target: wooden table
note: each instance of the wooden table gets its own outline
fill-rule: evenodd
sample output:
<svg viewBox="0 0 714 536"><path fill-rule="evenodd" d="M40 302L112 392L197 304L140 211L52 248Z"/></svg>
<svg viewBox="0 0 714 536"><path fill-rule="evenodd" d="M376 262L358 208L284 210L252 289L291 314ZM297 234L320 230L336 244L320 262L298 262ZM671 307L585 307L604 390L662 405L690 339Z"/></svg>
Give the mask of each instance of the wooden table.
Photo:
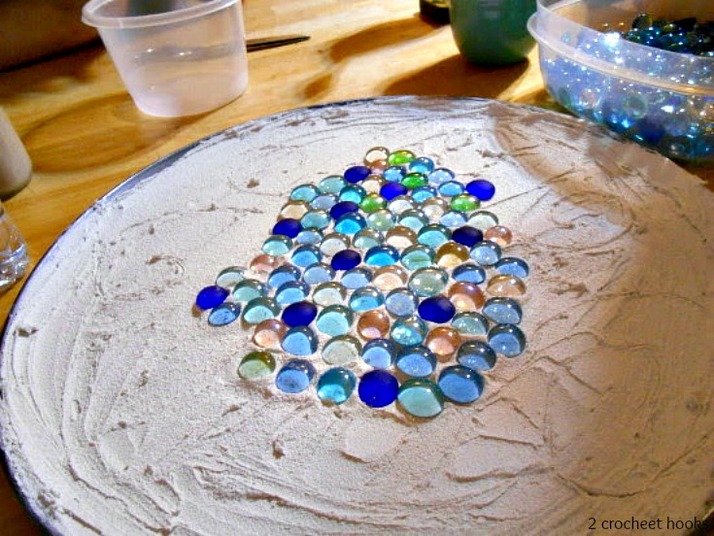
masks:
<svg viewBox="0 0 714 536"><path fill-rule="evenodd" d="M34 266L58 235L100 196L137 171L177 149L210 134L257 117L312 104L380 95L412 94L486 97L557 108L543 88L535 49L526 63L500 68L484 68L468 65L458 54L449 27L431 23L419 17L418 0L353 0L345 3L326 0L246 0L244 7L247 34L251 37L297 33L311 35L309 42L249 54L249 88L241 98L211 113L187 118L165 119L143 115L134 106L102 45L98 42L77 51L31 65L0 73L0 102L25 144L35 167L32 179L27 187L4 205L26 238ZM0 475L0 533L9 536L41 533L15 497L4 476ZM4 321L21 285L16 286L0 298L0 318ZM714 185L714 170L692 169L697 174Z"/></svg>

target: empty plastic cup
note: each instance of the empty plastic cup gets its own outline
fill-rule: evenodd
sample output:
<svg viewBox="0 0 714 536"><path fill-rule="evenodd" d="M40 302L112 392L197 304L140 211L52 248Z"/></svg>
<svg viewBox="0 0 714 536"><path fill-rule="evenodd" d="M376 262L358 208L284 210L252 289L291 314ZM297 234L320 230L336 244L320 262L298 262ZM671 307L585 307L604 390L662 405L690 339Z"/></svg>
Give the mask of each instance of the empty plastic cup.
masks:
<svg viewBox="0 0 714 536"><path fill-rule="evenodd" d="M119 73L135 103L140 110L151 115L168 117L198 114L217 108L235 99L244 92L248 81L247 62L241 0L92 0L83 6L82 17L83 23L96 27Z"/></svg>

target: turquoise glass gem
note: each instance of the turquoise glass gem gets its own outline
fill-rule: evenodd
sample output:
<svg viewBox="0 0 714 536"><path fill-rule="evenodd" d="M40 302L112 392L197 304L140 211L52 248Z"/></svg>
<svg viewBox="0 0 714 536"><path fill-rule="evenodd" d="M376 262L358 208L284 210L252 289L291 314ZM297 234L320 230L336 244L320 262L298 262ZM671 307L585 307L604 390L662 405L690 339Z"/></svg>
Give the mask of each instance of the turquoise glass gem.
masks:
<svg viewBox="0 0 714 536"><path fill-rule="evenodd" d="M326 335L333 337L346 334L350 329L353 322L353 314L347 307L340 305L331 305L324 308L317 317L316 324L317 330Z"/></svg>
<svg viewBox="0 0 714 536"><path fill-rule="evenodd" d="M425 297L434 296L443 293L446 287L448 280L448 275L444 270L437 268L422 268L413 272L410 277L408 285L418 296Z"/></svg>
<svg viewBox="0 0 714 536"><path fill-rule="evenodd" d="M310 202L310 206L315 209L324 210L329 212L332 207L338 202L338 196L333 194L320 194Z"/></svg>
<svg viewBox="0 0 714 536"><path fill-rule="evenodd" d="M289 327L308 326L315 318L317 314L317 308L311 301L301 301L289 305L283 310L281 318L284 324Z"/></svg>
<svg viewBox="0 0 714 536"><path fill-rule="evenodd" d="M394 214L400 216L406 211L415 209L418 205L416 201L409 196L405 195L400 195L393 198L389 203L387 208Z"/></svg>
<svg viewBox="0 0 714 536"><path fill-rule="evenodd" d="M387 182L401 182L406 174L406 169L401 166L390 166L383 171L382 175Z"/></svg>
<svg viewBox="0 0 714 536"><path fill-rule="evenodd" d="M392 338L395 342L404 346L412 346L422 344L428 332L428 328L425 322L415 315L409 317L399 318L393 323L390 333Z"/></svg>
<svg viewBox="0 0 714 536"><path fill-rule="evenodd" d="M195 301L195 304L199 309L204 310L211 309L219 305L225 301L229 294L228 290L222 287L215 285L203 288L198 294Z"/></svg>
<svg viewBox="0 0 714 536"><path fill-rule="evenodd" d="M457 365L444 368L439 375L438 385L445 397L452 402L459 404L467 404L476 400L481 396L484 386L483 378L475 371L469 368L462 366Z"/></svg>
<svg viewBox="0 0 714 536"><path fill-rule="evenodd" d="M317 395L322 401L334 404L342 404L350 398L356 386L356 376L350 371L341 367L336 367L328 370L321 375L317 383Z"/></svg>
<svg viewBox="0 0 714 536"><path fill-rule="evenodd" d="M359 289L355 290L349 300L349 307L355 312L362 312L376 309L384 304L384 298L381 292L373 286L366 286Z"/></svg>
<svg viewBox="0 0 714 536"><path fill-rule="evenodd" d="M372 272L367 268L363 267L359 267L346 271L343 275L340 282L345 288L353 290L361 288L370 284L372 280L373 276Z"/></svg>
<svg viewBox="0 0 714 536"><path fill-rule="evenodd" d="M359 340L353 336L349 335L341 335L332 338L325 343L322 352L322 357L325 362L331 365L343 365L355 361L359 357L362 350L362 346Z"/></svg>
<svg viewBox="0 0 714 536"><path fill-rule="evenodd" d="M418 203L422 203L428 199L435 198L438 194L438 190L431 186L423 186L418 188L417 188L412 191L412 196Z"/></svg>
<svg viewBox="0 0 714 536"><path fill-rule="evenodd" d="M266 377L272 374L276 367L276 362L273 356L269 353L265 351L253 351L244 356L239 364L237 372L243 379L254 380Z"/></svg>
<svg viewBox="0 0 714 536"><path fill-rule="evenodd" d="M315 285L334 280L335 276L335 271L328 265L324 263L315 263L306 268L303 274L303 281L309 285Z"/></svg>
<svg viewBox="0 0 714 536"><path fill-rule="evenodd" d="M342 176L336 175L324 177L318 184L318 188L321 193L326 194L332 194L339 195L343 188L348 184Z"/></svg>
<svg viewBox="0 0 714 536"><path fill-rule="evenodd" d="M404 348L398 353L395 364L398 369L408 376L422 378L430 376L436 370L437 359L436 355L429 349L421 345L409 346Z"/></svg>
<svg viewBox="0 0 714 536"><path fill-rule="evenodd" d="M313 301L318 305L324 307L341 304L345 301L347 294L346 289L341 284L334 282L321 283L316 287L313 293Z"/></svg>
<svg viewBox="0 0 714 536"><path fill-rule="evenodd" d="M237 303L232 303L224 302L211 310L207 320L210 325L215 326L225 326L235 321L239 317L241 310L241 305Z"/></svg>
<svg viewBox="0 0 714 536"><path fill-rule="evenodd" d="M391 367L395 362L398 349L395 343L391 339L371 339L362 349L361 356L364 362L368 365L376 369L385 369Z"/></svg>
<svg viewBox="0 0 714 536"><path fill-rule="evenodd" d="M354 246L360 249L369 249L381 245L384 241L384 235L379 231L374 229L366 228L360 231L355 235L353 240Z"/></svg>
<svg viewBox="0 0 714 536"><path fill-rule="evenodd" d="M442 183L438 186L438 190L441 195L447 197L455 197L465 192L465 186L461 183L457 181L450 181Z"/></svg>
<svg viewBox="0 0 714 536"><path fill-rule="evenodd" d="M288 253L293 248L293 240L283 235L271 235L264 241L261 250L268 255L280 257Z"/></svg>
<svg viewBox="0 0 714 536"><path fill-rule="evenodd" d="M416 417L423 418L432 418L438 415L443 411L444 405L444 396L438 386L431 381L425 379L413 378L408 380L400 387L398 395L399 405L408 413Z"/></svg>
<svg viewBox="0 0 714 536"><path fill-rule="evenodd" d="M268 292L266 285L259 281L252 279L245 279L236 285L232 293L232 296L235 302L245 303L259 297L267 296Z"/></svg>
<svg viewBox="0 0 714 536"><path fill-rule="evenodd" d="M234 286L245 278L245 268L237 266L232 266L226 268L220 272L216 278L215 283L216 285L227 289L232 290Z"/></svg>
<svg viewBox="0 0 714 536"><path fill-rule="evenodd" d="M304 184L294 188L291 192L290 199L294 201L304 201L309 203L316 197L320 194L319 190L315 185L311 184Z"/></svg>
<svg viewBox="0 0 714 536"><path fill-rule="evenodd" d="M365 254L364 261L367 265L379 267L392 265L398 263L400 256L399 251L394 247L386 245L381 245L370 248Z"/></svg>
<svg viewBox="0 0 714 536"><path fill-rule="evenodd" d="M283 307L304 300L308 297L310 290L309 285L302 281L288 281L279 287L275 292L274 298L277 304Z"/></svg>
<svg viewBox="0 0 714 536"><path fill-rule="evenodd" d="M529 266L524 260L514 257L502 257L493 267L501 274L515 276L521 278L527 277L529 273Z"/></svg>
<svg viewBox="0 0 714 536"><path fill-rule="evenodd" d="M368 227L379 231L386 231L395 226L395 217L392 212L386 209L381 209L369 214L366 219Z"/></svg>
<svg viewBox="0 0 714 536"><path fill-rule="evenodd" d="M305 213L299 221L304 229L316 229L320 230L328 227L332 221L328 211L318 209L314 209Z"/></svg>
<svg viewBox="0 0 714 536"><path fill-rule="evenodd" d="M285 283L298 281L301 277L301 273L298 268L290 264L286 264L276 268L268 275L267 282L270 287L275 288L279 287Z"/></svg>
<svg viewBox="0 0 714 536"><path fill-rule="evenodd" d="M300 359L295 359L287 362L280 370L276 376L275 384L278 389L286 393L294 394L302 392L308 388L315 374L315 368L310 362Z"/></svg>
<svg viewBox="0 0 714 536"><path fill-rule="evenodd" d="M305 268L321 261L322 256L320 250L316 246L308 245L302 245L295 249L291 257L292 263L296 266L303 268Z"/></svg>
<svg viewBox="0 0 714 536"><path fill-rule="evenodd" d="M337 233L332 233L324 236L319 247L321 252L326 256L330 257L341 251L350 247L350 238L345 235Z"/></svg>
<svg viewBox="0 0 714 536"><path fill-rule="evenodd" d="M307 356L316 352L318 345L318 339L315 333L309 327L302 326L289 329L285 334L281 342L282 349L289 354L299 356Z"/></svg>
<svg viewBox="0 0 714 536"><path fill-rule="evenodd" d="M254 325L268 319L275 318L280 314L280 307L273 298L259 297L251 300L245 304L242 314L243 321L248 324Z"/></svg>
<svg viewBox="0 0 714 536"><path fill-rule="evenodd" d="M299 232L295 239L295 243L303 245L318 245L321 243L323 236L321 231L317 229L306 229Z"/></svg>
<svg viewBox="0 0 714 536"><path fill-rule="evenodd" d="M499 222L498 217L494 214L488 211L479 210L472 214L467 223L469 226L474 227L484 232L490 228L496 226Z"/></svg>
<svg viewBox="0 0 714 536"><path fill-rule="evenodd" d="M463 343L459 348L456 355L456 359L459 364L477 371L484 371L492 369L496 363L497 357L492 347L482 341L472 340Z"/></svg>
<svg viewBox="0 0 714 536"><path fill-rule="evenodd" d="M340 191L339 198L340 201L348 201L353 202L359 204L362 200L367 194L366 190L362 187L356 184L349 184Z"/></svg>
<svg viewBox="0 0 714 536"><path fill-rule="evenodd" d="M445 226L438 224L428 224L420 229L417 236L418 243L436 249L441 245L450 240L451 232Z"/></svg>
<svg viewBox="0 0 714 536"><path fill-rule="evenodd" d="M438 186L443 184L454 180L455 176L453 172L445 168L436 168L428 174L428 179L431 184Z"/></svg>
<svg viewBox="0 0 714 536"><path fill-rule="evenodd" d="M483 314L490 320L498 324L520 324L523 314L519 303L514 299L506 297L495 297L487 300L482 309Z"/></svg>
<svg viewBox="0 0 714 536"><path fill-rule="evenodd" d="M488 338L489 345L498 353L505 355L507 357L514 357L519 355L524 351L526 344L525 334L515 325L510 325L502 324L494 327L489 331Z"/></svg>
<svg viewBox="0 0 714 536"><path fill-rule="evenodd" d="M378 408L385 407L394 402L397 398L399 390L398 380L388 372L383 370L372 370L361 377L358 387L359 398L369 407Z"/></svg>
<svg viewBox="0 0 714 536"><path fill-rule="evenodd" d="M419 244L416 245L410 246L403 250L401 257L401 264L406 268L410 270L416 270L422 268L433 266L436 253L433 249L427 246Z"/></svg>
<svg viewBox="0 0 714 536"><path fill-rule="evenodd" d="M500 260L502 252L501 248L494 242L485 240L475 244L471 249L470 254L471 259L483 266L492 266Z"/></svg>
<svg viewBox="0 0 714 536"><path fill-rule="evenodd" d="M399 225L409 228L416 232L418 232L425 226L429 224L429 220L422 210L414 209L408 209L401 213L398 220Z"/></svg>
<svg viewBox="0 0 714 536"><path fill-rule="evenodd" d="M419 304L419 300L416 294L408 288L397 288L390 292L385 299L385 306L388 312L395 316L402 317L408 317L414 315L416 312Z"/></svg>
<svg viewBox="0 0 714 536"><path fill-rule="evenodd" d="M433 171L435 166L433 160L427 157L418 157L411 161L408 165L408 170L412 172L424 174L428 174Z"/></svg>
<svg viewBox="0 0 714 536"><path fill-rule="evenodd" d="M476 284L480 284L484 282L486 278L486 272L482 267L472 263L458 265L453 271L452 276L455 281L464 281Z"/></svg>
<svg viewBox="0 0 714 536"><path fill-rule="evenodd" d="M444 226L450 228L457 228L462 226L466 223L467 219L466 213L452 210L444 213L439 219L439 223Z"/></svg>
<svg viewBox="0 0 714 536"><path fill-rule="evenodd" d="M471 336L481 336L486 335L488 328L488 321L484 316L479 313L469 311L457 313L451 323L452 327L464 335Z"/></svg>
<svg viewBox="0 0 714 536"><path fill-rule="evenodd" d="M350 213L342 215L335 223L334 230L338 233L348 235L353 235L355 234L367 226L364 216L358 213Z"/></svg>

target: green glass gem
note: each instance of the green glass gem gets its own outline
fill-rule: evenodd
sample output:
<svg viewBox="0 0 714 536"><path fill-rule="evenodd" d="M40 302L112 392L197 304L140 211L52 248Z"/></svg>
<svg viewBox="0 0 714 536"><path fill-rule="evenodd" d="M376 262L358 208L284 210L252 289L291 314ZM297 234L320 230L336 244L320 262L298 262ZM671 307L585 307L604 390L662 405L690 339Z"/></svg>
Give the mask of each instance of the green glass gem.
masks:
<svg viewBox="0 0 714 536"><path fill-rule="evenodd" d="M454 328L462 334L472 336L482 336L487 334L489 325L488 320L482 315L476 312L467 311L456 314L451 322L452 327Z"/></svg>
<svg viewBox="0 0 714 536"><path fill-rule="evenodd" d="M316 328L322 333L334 337L344 335L349 331L353 321L353 314L347 307L340 305L331 305L324 308L317 317L316 322Z"/></svg>
<svg viewBox="0 0 714 536"><path fill-rule="evenodd" d="M248 302L243 309L243 321L249 324L254 325L258 324L262 321L278 317L280 315L281 309L273 298L259 297Z"/></svg>
<svg viewBox="0 0 714 536"><path fill-rule="evenodd" d="M494 214L488 211L480 210L471 215L467 223L468 226L474 227L484 232L490 228L496 226L499 222L498 217Z"/></svg>
<svg viewBox="0 0 714 536"><path fill-rule="evenodd" d="M359 204L360 208L365 212L369 214L375 212L384 208L387 206L387 201L377 193L368 193L362 200Z"/></svg>
<svg viewBox="0 0 714 536"><path fill-rule="evenodd" d="M256 298L267 296L268 290L265 284L259 281L252 279L245 279L237 283L232 293L232 296L235 301L239 303L246 303Z"/></svg>
<svg viewBox="0 0 714 536"><path fill-rule="evenodd" d="M432 266L434 263L435 253L433 249L419 244L408 247L403 250L400 261L404 267L410 270L415 270Z"/></svg>
<svg viewBox="0 0 714 536"><path fill-rule="evenodd" d="M417 242L430 247L436 249L443 244L449 241L451 237L451 233L448 228L440 224L428 224L419 230L417 238Z"/></svg>
<svg viewBox="0 0 714 536"><path fill-rule="evenodd" d="M440 388L433 382L427 379L413 378L404 382L400 387L398 397L398 401L401 407L410 414L416 417L425 418L431 418L436 416L441 413L444 407L444 396Z"/></svg>
<svg viewBox="0 0 714 536"><path fill-rule="evenodd" d="M361 342L353 336L349 335L341 335L332 338L325 343L322 352L322 357L325 362L331 365L343 365L357 360L360 356L362 348Z"/></svg>
<svg viewBox="0 0 714 536"><path fill-rule="evenodd" d="M282 235L272 235L263 242L262 251L267 254L273 256L282 256L288 253L293 248L293 242L289 237Z"/></svg>
<svg viewBox="0 0 714 536"><path fill-rule="evenodd" d="M408 173L405 177L401 182L402 185L411 190L422 187L428 184L428 180L426 176L420 173Z"/></svg>
<svg viewBox="0 0 714 536"><path fill-rule="evenodd" d="M419 297L428 297L435 296L444 292L448 281L448 274L443 270L439 268L422 268L413 272L408 283L408 287L414 291Z"/></svg>
<svg viewBox="0 0 714 536"><path fill-rule="evenodd" d="M398 150L389 154L387 158L387 163L392 166L399 166L407 164L417 157L414 153L408 150Z"/></svg>
<svg viewBox="0 0 714 536"><path fill-rule="evenodd" d="M386 231L395 226L395 217L389 210L381 209L369 214L367 218L367 227L380 231Z"/></svg>
<svg viewBox="0 0 714 536"><path fill-rule="evenodd" d="M359 249L369 249L376 246L381 245L384 239L381 233L377 229L364 228L355 235L353 242L355 247Z"/></svg>
<svg viewBox="0 0 714 536"><path fill-rule="evenodd" d="M276 362L273 356L269 353L265 351L253 351L243 357L237 369L238 375L247 380L253 380L263 378L271 375L274 371L276 367Z"/></svg>
<svg viewBox="0 0 714 536"><path fill-rule="evenodd" d="M324 307L341 304L346 300L347 292L343 286L336 282L328 282L317 285L313 293L313 301L318 305Z"/></svg>
<svg viewBox="0 0 714 536"><path fill-rule="evenodd" d="M450 203L453 210L464 212L468 212L476 210L480 207L480 203L477 198L469 194L461 194L452 198Z"/></svg>

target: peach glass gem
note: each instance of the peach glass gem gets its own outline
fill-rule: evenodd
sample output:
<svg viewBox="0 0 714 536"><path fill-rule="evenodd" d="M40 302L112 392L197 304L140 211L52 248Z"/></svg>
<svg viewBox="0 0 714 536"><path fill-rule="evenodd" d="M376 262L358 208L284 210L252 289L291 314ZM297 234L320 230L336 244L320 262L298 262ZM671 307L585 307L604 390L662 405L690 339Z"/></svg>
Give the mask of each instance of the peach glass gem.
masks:
<svg viewBox="0 0 714 536"><path fill-rule="evenodd" d="M453 284L449 289L447 295L450 298L456 309L464 311L473 311L481 308L485 302L485 298L480 288L476 285L472 283L464 281L460 281Z"/></svg>
<svg viewBox="0 0 714 536"><path fill-rule="evenodd" d="M284 262L278 257L265 254L262 254L255 257L250 263L250 269L256 272L265 274L269 273Z"/></svg>
<svg viewBox="0 0 714 536"><path fill-rule="evenodd" d="M469 260L470 250L464 245L451 241L449 241L441 245L437 251L434 260L438 266L449 268L455 267Z"/></svg>
<svg viewBox="0 0 714 536"><path fill-rule="evenodd" d="M495 275L489 280L486 288L487 292L493 296L502 297L515 297L522 296L526 291L526 285L520 278L510 275Z"/></svg>
<svg viewBox="0 0 714 536"><path fill-rule="evenodd" d="M448 360L460 346L462 339L458 331L452 327L442 326L434 328L428 333L424 342L425 346L431 350L441 362Z"/></svg>
<svg viewBox="0 0 714 536"><path fill-rule="evenodd" d="M390 325L390 320L388 314L381 310L377 309L364 313L359 319L357 325L357 331L363 338L368 339L383 338L389 333Z"/></svg>
<svg viewBox="0 0 714 536"><path fill-rule="evenodd" d="M281 346L281 341L287 330L287 326L281 321L277 319L268 319L256 325L252 341L259 347L267 349L279 349Z"/></svg>
<svg viewBox="0 0 714 536"><path fill-rule="evenodd" d="M392 265L378 268L374 273L372 284L380 290L387 292L405 286L408 280L408 275L405 269L397 265Z"/></svg>
<svg viewBox="0 0 714 536"><path fill-rule="evenodd" d="M385 238L385 243L396 248L401 250L415 244L417 239L417 234L410 228L398 225L387 231Z"/></svg>
<svg viewBox="0 0 714 536"><path fill-rule="evenodd" d="M380 174L390 166L386 160L376 160L368 164L372 173L376 174Z"/></svg>
<svg viewBox="0 0 714 536"><path fill-rule="evenodd" d="M510 230L504 226L496 225L486 230L484 234L484 239L492 241L499 245L499 246L504 247L510 244L512 240L512 234Z"/></svg>
<svg viewBox="0 0 714 536"><path fill-rule="evenodd" d="M304 201L288 201L280 210L279 215L279 219L290 218L299 220L302 216L310 210L310 207L308 203Z"/></svg>

